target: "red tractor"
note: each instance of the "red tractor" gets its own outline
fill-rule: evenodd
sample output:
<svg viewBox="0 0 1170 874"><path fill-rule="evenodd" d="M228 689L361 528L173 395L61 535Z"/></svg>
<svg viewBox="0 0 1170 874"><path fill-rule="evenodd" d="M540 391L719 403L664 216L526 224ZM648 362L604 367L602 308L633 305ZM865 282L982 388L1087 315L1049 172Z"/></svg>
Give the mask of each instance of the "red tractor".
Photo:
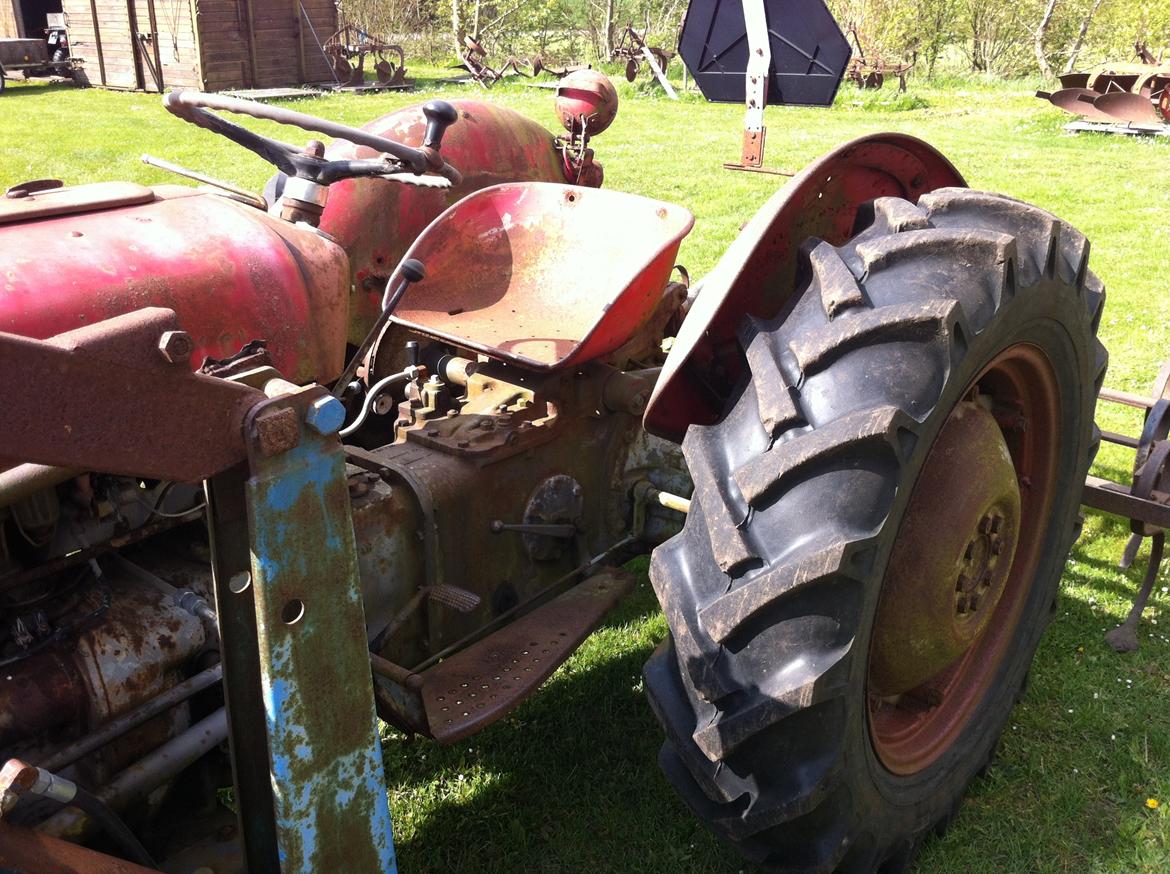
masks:
<svg viewBox="0 0 1170 874"><path fill-rule="evenodd" d="M1011 198L970 190L945 157L908 135L874 135L844 145L808 167L761 208L706 279L692 288L671 279L677 251L693 220L683 207L604 189L588 140L612 121L617 101L606 79L583 71L560 85L563 137L486 102L433 102L353 129L258 104L184 92L165 97L168 110L265 157L279 170L262 197L176 186L18 184L0 204L0 385L0 762L0 867L10 870L394 871L377 719L448 744L495 722L538 688L632 586L622 562L652 549L651 579L672 631L644 668L649 700L665 729L661 766L697 816L752 860L783 870L885 872L906 864L925 835L948 824L968 784L988 763L1052 611L1087 469L1098 442L1092 411L1107 359L1095 337L1105 291L1087 267L1088 242L1062 220ZM226 121L213 109L274 119L337 139L293 147ZM219 841L213 826L176 831L167 810L208 810L187 824L235 816L214 801L230 785L241 840Z"/></svg>

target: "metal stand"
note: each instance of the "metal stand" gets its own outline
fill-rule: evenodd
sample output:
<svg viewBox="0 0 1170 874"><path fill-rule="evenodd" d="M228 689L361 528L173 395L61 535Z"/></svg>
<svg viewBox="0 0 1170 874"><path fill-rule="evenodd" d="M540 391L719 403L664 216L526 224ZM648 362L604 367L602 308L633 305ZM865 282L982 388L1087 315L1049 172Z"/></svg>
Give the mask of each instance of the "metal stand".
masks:
<svg viewBox="0 0 1170 874"><path fill-rule="evenodd" d="M763 164L766 129L764 122L764 109L767 103L768 77L771 64L771 49L768 34L764 0L744 0L743 7L750 55L745 76L745 98L746 106L741 159L740 163L726 162L722 166L727 169L787 176L794 176L794 172L779 169L765 168Z"/></svg>

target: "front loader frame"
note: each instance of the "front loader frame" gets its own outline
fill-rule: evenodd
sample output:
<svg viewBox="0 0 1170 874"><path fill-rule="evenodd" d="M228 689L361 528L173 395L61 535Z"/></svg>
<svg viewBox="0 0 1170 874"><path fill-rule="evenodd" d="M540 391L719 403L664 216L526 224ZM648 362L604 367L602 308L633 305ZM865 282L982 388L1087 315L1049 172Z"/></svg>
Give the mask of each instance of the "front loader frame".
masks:
<svg viewBox="0 0 1170 874"><path fill-rule="evenodd" d="M190 343L169 310L145 309L45 341L0 333L0 361L13 420L45 431L40 440L6 441L5 451L21 450L22 462L187 481L206 480L230 742L245 854L250 874L337 871L377 873L396 870L368 654L343 449L336 435L345 411L321 386L298 387L265 367L232 380L192 373L189 364ZM111 366L118 372L104 383L120 394L120 415L94 421L95 396ZM50 414L37 396L13 382L25 368L37 369L40 389L53 400ZM156 438L164 422L181 425L167 430L165 446ZM138 447L134 471L122 447ZM155 435L149 451L141 451L145 435Z"/></svg>

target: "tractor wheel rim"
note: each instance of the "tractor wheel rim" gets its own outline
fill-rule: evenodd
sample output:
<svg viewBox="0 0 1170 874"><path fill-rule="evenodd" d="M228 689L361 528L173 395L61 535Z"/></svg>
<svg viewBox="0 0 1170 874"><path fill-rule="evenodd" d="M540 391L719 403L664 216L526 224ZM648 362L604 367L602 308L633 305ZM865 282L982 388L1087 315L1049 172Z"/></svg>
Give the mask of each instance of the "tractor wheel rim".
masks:
<svg viewBox="0 0 1170 874"><path fill-rule="evenodd" d="M1047 518L1056 489L1060 436L1059 386L1049 360L1037 346L1020 343L1005 349L970 383L949 414L924 463L901 524L882 585L870 646L867 691L870 738L880 763L893 774L910 775L925 769L947 751L978 711L1015 636L1047 540Z"/></svg>

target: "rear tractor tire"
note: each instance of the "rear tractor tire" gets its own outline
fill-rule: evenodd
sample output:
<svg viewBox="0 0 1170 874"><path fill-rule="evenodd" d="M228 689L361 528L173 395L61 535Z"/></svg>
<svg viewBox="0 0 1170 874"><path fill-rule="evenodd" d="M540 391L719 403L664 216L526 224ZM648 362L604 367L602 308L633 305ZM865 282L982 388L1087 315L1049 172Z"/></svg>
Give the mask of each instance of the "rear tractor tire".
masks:
<svg viewBox="0 0 1170 874"><path fill-rule="evenodd" d="M1075 536L1082 483L1099 441L1092 414L1108 357L1095 336L1105 291L1088 269L1086 238L1048 213L1014 200L964 189L942 189L911 203L890 197L873 201L853 239L839 248L814 239L805 244L797 294L776 321L745 320L739 338L748 375L719 424L691 428L682 444L696 487L684 531L654 552L650 574L672 632L645 667L646 691L667 735L659 761L686 803L721 837L770 870L888 872L907 868L925 835L946 830L970 781L988 765L1055 605L1060 574Z"/></svg>

